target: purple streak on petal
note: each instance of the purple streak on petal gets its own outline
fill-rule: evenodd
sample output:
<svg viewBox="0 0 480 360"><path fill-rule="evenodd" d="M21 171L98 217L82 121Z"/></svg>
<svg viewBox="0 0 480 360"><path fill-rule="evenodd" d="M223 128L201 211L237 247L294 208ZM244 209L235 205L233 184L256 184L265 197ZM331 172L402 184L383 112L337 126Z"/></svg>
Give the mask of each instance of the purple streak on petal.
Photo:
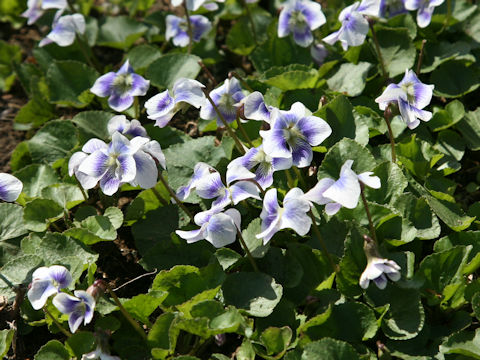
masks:
<svg viewBox="0 0 480 360"><path fill-rule="evenodd" d="M185 102L197 108L197 109L204 105L206 101L206 99L202 89L206 87L199 82L192 79L181 78L176 81L173 88L173 92L175 99L175 103Z"/></svg>
<svg viewBox="0 0 480 360"><path fill-rule="evenodd" d="M298 8L304 16L310 30L314 30L326 23L326 19L321 9L321 5L315 2L311 1L302 1L298 3Z"/></svg>
<svg viewBox="0 0 480 360"><path fill-rule="evenodd" d="M137 74L133 73L132 75L131 73L132 79L132 86L130 91L130 95L133 96L142 96L146 94L150 85L150 81L145 79L141 76Z"/></svg>
<svg viewBox="0 0 480 360"><path fill-rule="evenodd" d="M84 320L85 312L85 308L84 310L83 306L80 305L75 308L73 312L70 313L68 321L70 330L73 333L75 333Z"/></svg>
<svg viewBox="0 0 480 360"><path fill-rule="evenodd" d="M174 114L175 100L169 93L167 89L165 91L161 93L156 95L148 100L145 104L145 108L147 109L148 118L155 120L161 117L166 117L166 115L169 115L169 121Z"/></svg>
<svg viewBox="0 0 480 360"><path fill-rule="evenodd" d="M338 203L333 202L331 203L326 204L325 209L326 214L330 216L335 214L341 209L342 205Z"/></svg>
<svg viewBox="0 0 480 360"><path fill-rule="evenodd" d="M63 266L58 265L54 265L49 267L48 271L51 278L53 280L57 283L58 287L59 290L65 288L66 288L70 285L72 281L72 277L68 269Z"/></svg>
<svg viewBox="0 0 480 360"><path fill-rule="evenodd" d="M286 141L283 129L272 129L268 131L260 131L260 136L264 139L263 144L264 151L270 156L276 158L291 158L292 156L291 150Z"/></svg>
<svg viewBox="0 0 480 360"><path fill-rule="evenodd" d="M300 139L292 146L292 161L294 165L300 168L306 167L310 165L313 158L313 152L311 147L309 143L301 139Z"/></svg>
<svg viewBox="0 0 480 360"><path fill-rule="evenodd" d="M311 225L311 218L306 214L310 209L309 202L303 199L300 198L296 199L292 199L285 203L284 206L285 210L282 215L281 228L291 228L297 233L302 236L308 233L310 229Z"/></svg>
<svg viewBox="0 0 480 360"><path fill-rule="evenodd" d="M232 200L234 205L238 204L239 202L248 198L254 198L260 200L259 191L258 187L254 183L246 181L240 181L229 187L230 192Z"/></svg>
<svg viewBox="0 0 480 360"><path fill-rule="evenodd" d="M282 38L287 36L290 32L290 21L292 14L292 10L294 10L290 8L288 4L282 9L282 10L279 16L278 29L277 31L278 37Z"/></svg>
<svg viewBox="0 0 480 360"><path fill-rule="evenodd" d="M131 180L135 179L136 173L136 163L132 155L120 155L118 158L119 167L116 170L116 176L119 176L119 180L123 183L133 181Z"/></svg>
<svg viewBox="0 0 480 360"><path fill-rule="evenodd" d="M110 168L104 175L100 180L100 186L102 190L105 195L110 196L114 194L118 189L120 185L120 181L116 176L115 171Z"/></svg>
<svg viewBox="0 0 480 360"><path fill-rule="evenodd" d="M135 180L134 180L136 184L145 189L151 188L155 186L157 182L158 172L156 164L152 157L146 154L142 151L138 151L133 157L135 162L136 171Z"/></svg>
<svg viewBox="0 0 480 360"><path fill-rule="evenodd" d="M101 150L97 150L90 155L82 162L78 168L78 171L90 176L97 178L99 178L104 175L108 168L109 157L102 152Z"/></svg>
<svg viewBox="0 0 480 360"><path fill-rule="evenodd" d="M199 196L204 199L211 199L224 194L226 190L224 185L218 172L213 173L198 180L196 187L196 191Z"/></svg>
<svg viewBox="0 0 480 360"><path fill-rule="evenodd" d="M18 179L14 176L6 173L0 173L0 197L3 201L12 202L16 200L20 194L23 188L23 183Z"/></svg>
<svg viewBox="0 0 480 360"><path fill-rule="evenodd" d="M304 26L303 28L296 26L293 30L293 37L296 44L303 47L308 47L313 41L313 36L311 31L308 26Z"/></svg>
<svg viewBox="0 0 480 360"><path fill-rule="evenodd" d="M52 283L49 279L44 280L39 280L33 281L29 290L27 294L29 300L33 308L37 310L41 309L45 304L50 296L57 293L58 290Z"/></svg>
<svg viewBox="0 0 480 360"><path fill-rule="evenodd" d="M132 67L130 66L128 58L125 62L117 72L116 74L118 75L123 74L128 74L126 73L133 74L134 72L134 71Z"/></svg>
<svg viewBox="0 0 480 360"><path fill-rule="evenodd" d="M260 92L256 91L249 95L245 98L244 107L244 114L247 119L270 122L270 111L267 107L264 101L263 95Z"/></svg>
<svg viewBox="0 0 480 360"><path fill-rule="evenodd" d="M422 109L430 104L433 92L433 85L428 85L420 83L416 83L418 84L413 85L414 95L415 100L413 104L412 105L419 109Z"/></svg>
<svg viewBox="0 0 480 360"><path fill-rule="evenodd" d="M130 125L126 131L125 130L124 135L129 135L133 137L148 137L147 131L145 129L138 120L134 119L130 122Z"/></svg>
<svg viewBox="0 0 480 360"><path fill-rule="evenodd" d="M380 275L380 276L374 279L372 279L376 286L380 289L385 289L388 281L387 280L386 276L383 274Z"/></svg>
<svg viewBox="0 0 480 360"><path fill-rule="evenodd" d="M189 18L191 19L193 34L193 41L198 42L199 42L203 35L207 33L211 30L212 26L212 25L209 20L209 19L201 15L193 15Z"/></svg>
<svg viewBox="0 0 480 360"><path fill-rule="evenodd" d="M100 97L105 97L110 95L112 91L113 87L113 82L116 76L116 72L110 72L106 74L99 77L95 82L93 86L90 90L91 92Z"/></svg>
<svg viewBox="0 0 480 360"><path fill-rule="evenodd" d="M233 182L238 180L242 180L251 179L255 178L255 174L251 173L246 167L239 165L241 166L233 166L228 168L227 171L226 177L227 185L229 185Z"/></svg>
<svg viewBox="0 0 480 360"><path fill-rule="evenodd" d="M81 301L81 300L71 295L64 293L59 293L53 298L52 302L55 307L62 313L65 314L69 314L73 312L77 306Z"/></svg>
<svg viewBox="0 0 480 360"><path fill-rule="evenodd" d="M318 117L314 116L310 116L302 118L298 121L297 126L300 131L306 139L307 142L312 146L316 146L320 144L327 138L331 135L332 131L331 127L322 119Z"/></svg>
<svg viewBox="0 0 480 360"><path fill-rule="evenodd" d="M134 99L129 93L124 93L126 94L121 95L114 93L109 97L108 102L109 106L113 109L118 112L121 112L130 108L133 103Z"/></svg>
<svg viewBox="0 0 480 360"><path fill-rule="evenodd" d="M108 146L105 142L99 139L94 138L89 140L83 145L82 150L85 153L90 154L98 150L105 150L109 147Z"/></svg>

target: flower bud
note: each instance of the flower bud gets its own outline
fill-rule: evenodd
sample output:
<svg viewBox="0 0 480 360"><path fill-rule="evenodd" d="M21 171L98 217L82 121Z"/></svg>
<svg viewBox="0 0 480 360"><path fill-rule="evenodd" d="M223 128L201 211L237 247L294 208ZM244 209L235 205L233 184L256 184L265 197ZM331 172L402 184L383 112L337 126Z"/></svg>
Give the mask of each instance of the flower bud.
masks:
<svg viewBox="0 0 480 360"><path fill-rule="evenodd" d="M93 284L87 288L86 292L92 296L95 300L96 302L103 295L106 289L106 285L104 281L100 279L96 279Z"/></svg>

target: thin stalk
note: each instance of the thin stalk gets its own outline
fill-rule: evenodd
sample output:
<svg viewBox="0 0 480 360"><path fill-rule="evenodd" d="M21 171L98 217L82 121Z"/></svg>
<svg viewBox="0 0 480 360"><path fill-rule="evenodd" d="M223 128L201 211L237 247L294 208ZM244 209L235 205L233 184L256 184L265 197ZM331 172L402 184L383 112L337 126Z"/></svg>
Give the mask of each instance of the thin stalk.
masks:
<svg viewBox="0 0 480 360"><path fill-rule="evenodd" d="M294 187L294 181L290 172L289 169L286 169L285 172L287 179L287 184L290 188Z"/></svg>
<svg viewBox="0 0 480 360"><path fill-rule="evenodd" d="M312 221L312 224L313 230L315 234L319 241L322 250L325 254L334 272L338 272L339 270L337 265L333 260L330 255L328 251L325 243L317 225L315 217L311 209L309 211L309 215Z"/></svg>
<svg viewBox="0 0 480 360"><path fill-rule="evenodd" d="M307 189L306 183L300 171L297 167L294 166L293 168L296 175L299 181L299 182L304 189L304 190Z"/></svg>
<svg viewBox="0 0 480 360"><path fill-rule="evenodd" d="M204 65L203 61L199 60L198 63L201 67L202 69L210 80L214 88L215 87L216 87L218 83L217 82L212 74L205 64Z"/></svg>
<svg viewBox="0 0 480 360"><path fill-rule="evenodd" d="M375 31L373 22L369 19L369 21L368 21L372 34L372 35L376 50L379 61L383 75L385 81L389 80L388 79L388 73L387 73L383 57L381 53L380 47L377 36L376 31Z"/></svg>
<svg viewBox="0 0 480 360"><path fill-rule="evenodd" d="M139 120L140 114L140 107L138 97L135 96L134 99L134 111L135 119Z"/></svg>
<svg viewBox="0 0 480 360"><path fill-rule="evenodd" d="M361 182L361 196L367 216L369 222L369 226L372 239L377 243L377 241L375 229L372 219L371 214L369 210L368 204L364 193L364 186Z"/></svg>
<svg viewBox="0 0 480 360"><path fill-rule="evenodd" d="M228 133L234 140L238 150L243 155L245 154L245 150L241 142L232 129L231 129L223 116L217 106L211 98L207 90L206 89L202 89L206 97L211 104L215 111L218 117L226 128L226 129Z"/></svg>
<svg viewBox="0 0 480 360"><path fill-rule="evenodd" d="M237 228L236 227L238 238L239 236L239 240L247 255L251 264L255 271L256 272L260 272L256 263L244 240L242 235L239 229Z"/></svg>
<svg viewBox="0 0 480 360"><path fill-rule="evenodd" d="M62 326L58 320L50 313L46 307L43 308L44 311L51 320L55 323L58 328L65 336L70 337L72 336L72 334Z"/></svg>
<svg viewBox="0 0 480 360"><path fill-rule="evenodd" d="M155 267L155 269L154 271L143 274L136 277L135 278L128 281L114 289L111 291L117 291L122 288L144 277L156 274L158 271Z"/></svg>
<svg viewBox="0 0 480 360"><path fill-rule="evenodd" d="M247 179L245 180L251 182L255 184L262 194L264 197L266 193L265 191L259 183L254 179Z"/></svg>
<svg viewBox="0 0 480 360"><path fill-rule="evenodd" d="M152 191L159 201L163 206L167 206L168 204L168 203L160 194L154 187L150 189L152 190Z"/></svg>
<svg viewBox="0 0 480 360"><path fill-rule="evenodd" d="M390 120L392 113L389 105L386 109L384 113L384 117L387 125L390 141L391 146L392 160L393 163L396 163L396 157L395 142L393 132L391 126Z"/></svg>
<svg viewBox="0 0 480 360"><path fill-rule="evenodd" d="M194 217L188 209L181 200L177 197L175 193L170 187L160 171L159 172L159 178L162 183L175 201L177 205L181 207L184 212L188 215L191 221L193 221Z"/></svg>
<svg viewBox="0 0 480 360"><path fill-rule="evenodd" d="M187 33L189 37L189 42L187 51L189 55L190 54L191 54L193 42L193 32L192 25L189 13L186 2L186 0L184 0L183 3L184 10L187 21Z"/></svg>
<svg viewBox="0 0 480 360"><path fill-rule="evenodd" d="M108 292L111 297L112 297L116 304L119 308L122 314L125 318L134 328L141 336L144 340L147 340L147 336L144 331L140 326L131 316L126 310L123 306L118 298L114 292L106 282L105 281L105 285Z"/></svg>
<svg viewBox="0 0 480 360"><path fill-rule="evenodd" d="M238 128L250 147L254 147L253 143L252 142L241 123L239 115L239 111L237 109L237 114L236 121Z"/></svg>
<svg viewBox="0 0 480 360"><path fill-rule="evenodd" d="M424 48L427 41L426 39L423 39L422 42L419 55L419 59L418 60L416 72L418 76L420 74L421 68L422 63L424 54Z"/></svg>
<svg viewBox="0 0 480 360"><path fill-rule="evenodd" d="M258 45L257 35L256 34L256 30L252 15L249 8L247 2L246 4L246 0L241 0L243 6L245 7L247 15L248 18L251 26L255 44Z"/></svg>
<svg viewBox="0 0 480 360"><path fill-rule="evenodd" d="M234 77L238 79L244 88L251 92L254 92L255 90L251 88L248 84L237 72L233 71L232 71L230 72L229 73L229 78Z"/></svg>

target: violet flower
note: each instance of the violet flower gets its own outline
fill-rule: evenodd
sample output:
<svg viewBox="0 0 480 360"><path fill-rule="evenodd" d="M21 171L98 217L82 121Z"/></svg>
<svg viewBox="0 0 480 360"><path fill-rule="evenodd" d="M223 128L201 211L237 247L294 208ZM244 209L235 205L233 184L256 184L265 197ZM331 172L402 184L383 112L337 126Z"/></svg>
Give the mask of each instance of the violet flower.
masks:
<svg viewBox="0 0 480 360"><path fill-rule="evenodd" d="M318 28L326 22L326 18L321 10L321 4L308 0L290 0L285 5L280 13L278 25L278 37L282 38L287 36L292 32L294 40L299 46L306 47L310 45L313 41L312 31Z"/></svg>
<svg viewBox="0 0 480 360"><path fill-rule="evenodd" d="M338 19L342 24L340 29L324 38L323 41L331 45L340 40L343 49L347 50L349 46L358 46L363 44L369 29L368 20L364 17L367 16L378 17L380 10L380 0L364 0L361 2L356 2L342 10Z"/></svg>
<svg viewBox="0 0 480 360"><path fill-rule="evenodd" d="M82 322L86 326L93 318L95 305L96 305L95 299L85 291L81 290L74 291L74 296L64 293L59 293L53 298L52 302L57 309L63 314L67 314L69 317L68 321L70 330L74 334Z"/></svg>
<svg viewBox="0 0 480 360"><path fill-rule="evenodd" d="M245 97L238 81L235 77L230 79L226 79L222 85L211 91L209 95L217 107L227 123L231 123L235 120L237 115L238 103ZM200 116L202 119L209 120L217 119L217 126L224 126L210 102L206 101L202 107L200 112Z"/></svg>
<svg viewBox="0 0 480 360"><path fill-rule="evenodd" d="M201 228L196 230L188 231L177 230L176 234L187 241L187 243L192 243L204 239L208 241L217 248L223 247L232 243L236 240L237 232L241 227L241 216L238 210L234 209L229 209L224 212L212 211L199 212L194 218L195 223Z"/></svg>
<svg viewBox="0 0 480 360"><path fill-rule="evenodd" d="M131 139L138 136L144 137L148 137L147 131L145 129L138 120L134 119L130 121L127 119L125 115L116 115L110 119L107 125L108 134L113 135L116 131L127 137Z"/></svg>
<svg viewBox="0 0 480 360"><path fill-rule="evenodd" d="M100 97L105 97L109 96L108 103L110 107L116 111L121 112L129 108L133 104L135 96L142 96L146 94L150 84L149 80L145 80L142 76L135 74L133 69L129 64L128 59L117 72L110 72L99 77L94 84L90 91Z"/></svg>
<svg viewBox="0 0 480 360"><path fill-rule="evenodd" d="M179 78L174 85L172 91L167 90L150 98L145 104L148 116L148 118L156 121L155 125L161 128L165 127L168 123L178 111L182 110L185 111L189 104L197 108L197 109L204 105L206 100L205 95L202 90L205 86L196 80L184 78Z"/></svg>
<svg viewBox="0 0 480 360"><path fill-rule="evenodd" d="M67 15L61 16L63 10L59 10L56 14L52 26L52 30L41 42L40 40L39 46L42 47L53 42L62 47L69 46L74 43L77 34L84 34L86 26L84 18L82 14L77 14Z"/></svg>
<svg viewBox="0 0 480 360"><path fill-rule="evenodd" d="M301 102L294 103L289 111L273 110L271 122L271 129L267 131L260 131L260 134L263 139L263 148L266 154L274 158L292 158L293 164L299 168L309 166L313 158L312 146L316 146L323 142L330 135L332 131L331 127L323 119L311 115Z"/></svg>
<svg viewBox="0 0 480 360"><path fill-rule="evenodd" d="M372 176L373 172L365 172L358 175L352 170L353 160L347 160L342 166L339 179L335 181L334 179L328 178L321 179L316 185L303 196L304 199L321 205L326 205L325 210L328 215L333 215L339 211L342 206L352 209L357 207L361 191L360 183L375 189L380 188L381 184L380 179L376 176Z"/></svg>
<svg viewBox="0 0 480 360"><path fill-rule="evenodd" d="M186 19L172 15L167 15L166 20L166 31L165 36L167 41L172 39L174 46L187 47L190 41L188 31L188 24ZM201 15L191 15L190 18L192 29L192 38L193 42L199 42L203 36L211 30L212 26L208 18Z"/></svg>
<svg viewBox="0 0 480 360"><path fill-rule="evenodd" d="M319 43L320 44L313 44L311 47L310 52L313 59L315 63L319 66L320 66L324 63L325 59L328 55L328 51L324 45Z"/></svg>
<svg viewBox="0 0 480 360"><path fill-rule="evenodd" d="M35 270L32 275L32 282L27 293L27 296L32 306L36 310L41 309L45 304L50 296L58 293L61 289L66 288L72 283L72 277L69 271L64 266L56 265L48 267L40 267Z"/></svg>
<svg viewBox="0 0 480 360"><path fill-rule="evenodd" d="M385 289L387 282L387 277L392 281L397 281L401 279L400 266L395 261L382 258L379 254L375 242L367 236L364 236L364 249L367 259L367 265L360 278L359 284L363 289L367 289L370 281L373 281L379 289Z"/></svg>
<svg viewBox="0 0 480 360"><path fill-rule="evenodd" d="M13 175L5 173L0 173L0 199L7 202L11 202L16 201L22 191L23 187L23 183Z"/></svg>
<svg viewBox="0 0 480 360"><path fill-rule="evenodd" d="M217 2L219 3L223 3L226 1L224 0L186 0L186 6L189 11L194 11L198 10L202 6L206 9L210 11L214 11L218 9L218 5ZM171 2L173 6L180 6L185 1L183 0L172 0Z"/></svg>
<svg viewBox="0 0 480 360"><path fill-rule="evenodd" d="M405 7L405 0L381 0L380 3L380 17L385 18L389 18L393 17L397 15L403 14L408 12Z"/></svg>
<svg viewBox="0 0 480 360"><path fill-rule="evenodd" d="M192 190L194 190L201 179L215 172L218 172L214 168L207 164L202 162L200 162L195 165L193 174L188 184L177 189L176 194L180 201L185 201L189 196Z"/></svg>
<svg viewBox="0 0 480 360"><path fill-rule="evenodd" d="M277 190L274 188L267 191L264 198L262 211L260 217L262 220L261 228L262 232L256 235L257 239L263 238L263 244L267 244L277 231L287 228L291 228L298 234L302 236L306 235L309 231L311 226L311 219L307 214L310 209L310 203L303 198L304 192L298 188L291 189L286 195L283 201L283 207L278 206L277 194Z"/></svg>
<svg viewBox="0 0 480 360"><path fill-rule="evenodd" d="M263 95L260 92L256 91L246 96L242 101L244 108L244 114L245 118L251 120L264 121L270 124L271 112L276 108L265 103Z"/></svg>
<svg viewBox="0 0 480 360"><path fill-rule="evenodd" d="M292 158L273 158L263 150L263 145L257 146L259 147L249 149L246 154L230 162L228 169L232 171L243 168L250 170L257 166L255 173L255 179L262 188L265 189L271 186L273 182L273 173L276 171L288 169L292 166Z"/></svg>
<svg viewBox="0 0 480 360"><path fill-rule="evenodd" d="M28 19L27 24L31 25L37 21L44 13L45 10L52 9L65 9L67 6L67 0L27 0L27 10L20 15Z"/></svg>
<svg viewBox="0 0 480 360"><path fill-rule="evenodd" d="M440 6L445 0L405 0L405 8L408 10L417 10L417 23L419 27L424 28L430 24L431 20L435 7Z"/></svg>
<svg viewBox="0 0 480 360"><path fill-rule="evenodd" d="M414 129L420 124L420 120L429 121L432 117L432 113L422 109L430 103L432 97L434 85L428 85L421 83L415 73L411 70L406 70L404 78L397 84L389 84L382 94L382 95L375 99L381 110L385 110L389 104L393 104L397 105L402 118L410 129Z"/></svg>

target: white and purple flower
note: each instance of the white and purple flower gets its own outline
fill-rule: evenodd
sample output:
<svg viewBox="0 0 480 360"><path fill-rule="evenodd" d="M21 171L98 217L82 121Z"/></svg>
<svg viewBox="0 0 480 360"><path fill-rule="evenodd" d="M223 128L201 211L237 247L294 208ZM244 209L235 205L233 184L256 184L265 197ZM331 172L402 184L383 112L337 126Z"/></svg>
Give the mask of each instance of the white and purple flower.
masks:
<svg viewBox="0 0 480 360"><path fill-rule="evenodd" d="M381 0L380 3L380 17L385 18L390 18L400 14L406 13L408 12L405 7L405 0Z"/></svg>
<svg viewBox="0 0 480 360"><path fill-rule="evenodd" d="M260 134L263 139L263 148L266 154L274 158L292 158L293 165L299 168L309 166L313 158L312 146L316 146L323 142L330 135L332 131L331 127L322 119L315 116L311 116L309 112L301 102L294 103L289 111L285 111L274 109L272 113L271 122L271 129L267 131L260 131Z"/></svg>
<svg viewBox="0 0 480 360"><path fill-rule="evenodd" d="M256 235L258 239L262 238L264 244L267 244L277 231L287 228L291 228L298 234L302 236L306 235L309 231L312 223L311 218L307 215L311 207L309 202L303 198L304 192L298 188L291 189L286 195L283 201L283 207L278 206L277 194L277 190L274 188L267 191L264 198L262 211L260 216L262 220L261 228L262 232Z"/></svg>
<svg viewBox="0 0 480 360"><path fill-rule="evenodd" d="M135 96L142 96L146 94L150 84L149 80L145 80L142 76L135 74L133 69L129 64L128 59L117 72L110 72L98 78L90 90L91 92L100 97L105 97L109 96L108 103L110 107L116 111L121 112L129 108L133 104Z"/></svg>
<svg viewBox="0 0 480 360"><path fill-rule="evenodd" d="M223 84L210 92L210 96L227 123L233 122L237 116L238 103L245 97L238 81L235 77L230 79L226 79ZM205 102L200 111L200 116L202 119L209 120L217 119L217 126L223 126L223 122L219 119L215 110L210 102Z"/></svg>
<svg viewBox="0 0 480 360"><path fill-rule="evenodd" d="M375 99L381 110L385 110L389 104L393 104L397 105L401 116L410 129L414 129L420 124L420 120L429 121L432 117L432 112L421 110L430 103L432 97L434 85L428 85L421 83L415 73L411 70L406 70L404 78L397 84L389 84L382 95Z"/></svg>
<svg viewBox="0 0 480 360"><path fill-rule="evenodd" d="M379 289L385 289L387 282L387 277L392 281L397 281L401 279L400 266L395 261L382 258L379 254L375 242L367 236L364 236L364 249L367 260L367 265L360 278L359 285L364 289L368 288L370 281L373 281Z"/></svg>
<svg viewBox="0 0 480 360"><path fill-rule="evenodd" d="M417 23L419 27L424 28L430 24L431 20L435 7L440 6L445 0L405 0L405 8L408 10L417 10Z"/></svg>
<svg viewBox="0 0 480 360"><path fill-rule="evenodd" d="M271 113L275 107L266 104L263 96L260 92L256 91L246 96L242 101L244 108L244 114L245 118L251 120L264 121L270 124Z"/></svg>
<svg viewBox="0 0 480 360"><path fill-rule="evenodd" d="M82 14L62 15L63 10L59 10L56 14L52 26L52 30L39 44L40 47L44 46L53 42L62 47L70 46L74 43L76 35L85 33L86 25L84 16Z"/></svg>
<svg viewBox="0 0 480 360"><path fill-rule="evenodd" d="M165 36L167 41L172 40L174 45L182 47L188 46L190 40L188 32L188 24L186 19L172 15L168 15L166 18L166 31ZM211 30L212 25L207 17L200 15L191 15L190 18L192 29L192 38L193 42L199 42L203 36Z"/></svg>
<svg viewBox="0 0 480 360"><path fill-rule="evenodd" d="M285 37L292 33L294 40L299 46L306 47L310 45L313 41L313 36L312 31L318 28L326 22L326 19L321 9L321 4L308 0L290 0L285 5L280 13L278 27L278 36L281 38Z"/></svg>
<svg viewBox="0 0 480 360"><path fill-rule="evenodd" d="M55 296L52 301L54 305L61 313L69 316L68 323L69 323L69 327L72 333L76 332L76 331L82 323L86 326L93 318L95 305L96 305L95 299L85 291L81 290L74 291L74 296L64 293L60 293Z"/></svg>
<svg viewBox="0 0 480 360"><path fill-rule="evenodd" d="M194 190L201 179L215 172L218 172L214 168L207 164L202 162L200 162L195 165L193 174L188 184L179 188L176 193L179 200L184 201L188 198L192 190Z"/></svg>
<svg viewBox="0 0 480 360"><path fill-rule="evenodd" d="M232 170L245 168L250 170L257 166L255 173L255 179L262 188L265 189L271 186L273 182L273 173L276 171L288 169L292 166L292 158L273 158L263 150L263 145L257 146L259 147L249 149L246 154L230 162L227 168Z"/></svg>
<svg viewBox="0 0 480 360"><path fill-rule="evenodd" d="M310 49L310 52L313 59L315 63L319 66L323 64L325 60L328 55L328 51L324 45L320 43L318 44L313 44Z"/></svg>
<svg viewBox="0 0 480 360"><path fill-rule="evenodd" d="M368 20L364 17L367 16L378 17L380 10L380 0L364 0L361 2L356 2L342 10L338 19L342 24L340 29L324 38L323 39L324 42L332 45L338 41L340 41L343 49L347 50L349 46L358 46L363 44L369 29Z"/></svg>
<svg viewBox="0 0 480 360"><path fill-rule="evenodd" d="M12 202L16 200L19 196L23 188L23 183L13 175L5 173L0 173L0 199L7 202Z"/></svg>
<svg viewBox="0 0 480 360"><path fill-rule="evenodd" d="M218 6L217 2L219 3L223 3L226 1L224 0L186 0L186 6L189 11L194 11L198 10L202 6L206 9L210 11L214 11L218 9ZM183 0L172 0L171 2L174 7L179 6L185 1Z"/></svg>
<svg viewBox="0 0 480 360"><path fill-rule="evenodd" d="M241 216L238 210L234 209L229 209L224 212L212 211L199 212L194 218L195 223L201 228L193 231L187 231L177 230L176 234L187 241L187 243L192 243L204 239L208 241L217 248L223 247L232 243L236 240L237 231L240 231L241 225Z"/></svg>
<svg viewBox="0 0 480 360"><path fill-rule="evenodd" d="M107 125L108 134L113 135L116 131L127 137L131 139L138 136L144 137L148 137L147 131L145 129L138 120L134 119L130 121L127 119L125 115L116 115L110 119Z"/></svg>
<svg viewBox="0 0 480 360"><path fill-rule="evenodd" d="M202 88L206 87L196 80L184 78L179 78L174 85L172 91L167 90L150 98L145 104L148 116L148 118L156 121L155 125L162 128L166 126L176 113L181 110L185 110L189 104L197 108L204 106L206 99Z"/></svg>
<svg viewBox="0 0 480 360"><path fill-rule="evenodd" d="M342 206L352 210L357 207L361 191L361 183L372 188L377 189L381 186L380 178L376 176L372 176L373 172L365 172L358 175L352 170L353 160L347 160L343 165L340 172L340 176L338 180L327 178L322 179L310 190L303 196L304 199L320 205L326 205L325 210L328 215L333 215L337 213Z"/></svg>
<svg viewBox="0 0 480 360"><path fill-rule="evenodd" d="M69 271L64 266L56 265L48 267L40 267L35 270L32 275L32 282L27 293L27 296L32 306L36 310L41 309L45 304L51 295L59 293L61 289L66 288L72 283L72 277Z"/></svg>
<svg viewBox="0 0 480 360"><path fill-rule="evenodd" d="M65 9L67 6L67 0L28 0L27 5L27 10L20 15L28 19L27 24L31 25L37 21L44 13L45 10L52 9Z"/></svg>

